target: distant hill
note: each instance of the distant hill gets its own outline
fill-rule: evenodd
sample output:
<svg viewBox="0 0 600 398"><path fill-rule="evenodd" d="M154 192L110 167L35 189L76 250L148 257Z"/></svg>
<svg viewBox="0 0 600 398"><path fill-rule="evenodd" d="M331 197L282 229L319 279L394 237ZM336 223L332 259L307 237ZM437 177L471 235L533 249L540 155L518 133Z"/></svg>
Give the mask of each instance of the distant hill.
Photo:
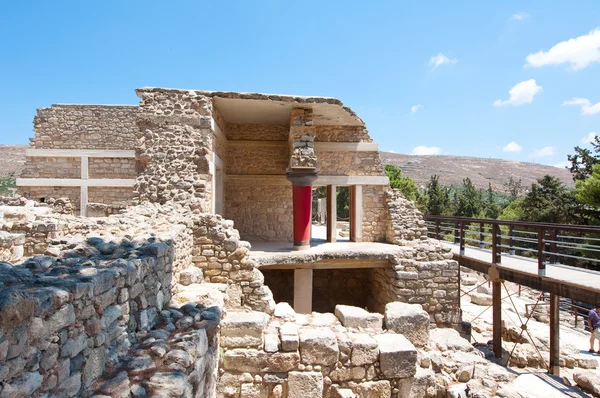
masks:
<svg viewBox="0 0 600 398"><path fill-rule="evenodd" d="M414 179L418 187L425 187L433 174L437 174L441 183L445 185L461 185L463 178L469 177L476 186L481 189L487 189L490 182L494 191L501 192L505 190L503 186L511 176L516 180L521 179L524 188L530 187L533 182L547 174L557 177L569 188L573 188L574 184L570 172L565 169L533 163L484 158L440 155L421 156L400 154L387 152L381 152L381 157L384 164L392 164L400 167L405 175Z"/></svg>
<svg viewBox="0 0 600 398"><path fill-rule="evenodd" d="M547 174L555 176L565 183L569 187L574 187L570 173L565 169L532 163L483 158L439 155L429 156L406 155L387 152L381 152L381 157L384 164L393 164L398 166L402 169L404 174L414 179L419 187L424 187L429 181L431 175L436 174L440 176L440 182L446 185L461 185L464 177L469 177L478 188L487 189L489 181L495 191L504 191L503 185L511 175L516 179L521 179L524 187L528 187L537 179ZM26 145L0 145L0 176L5 176L13 172L19 177L24 165Z"/></svg>
<svg viewBox="0 0 600 398"><path fill-rule="evenodd" d="M15 173L15 176L19 176L24 166L25 162L25 151L28 147L28 145L0 145L0 177L6 176L11 173Z"/></svg>

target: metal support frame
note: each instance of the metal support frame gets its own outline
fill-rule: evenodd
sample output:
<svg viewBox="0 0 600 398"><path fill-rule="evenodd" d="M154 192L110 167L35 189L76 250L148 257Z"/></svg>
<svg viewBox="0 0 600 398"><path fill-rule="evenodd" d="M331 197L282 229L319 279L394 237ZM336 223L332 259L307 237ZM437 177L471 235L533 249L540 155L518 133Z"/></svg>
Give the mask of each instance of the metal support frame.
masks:
<svg viewBox="0 0 600 398"><path fill-rule="evenodd" d="M559 296L555 294L551 293L550 297L550 356L549 373L550 373L556 376L560 376L560 369L559 362L560 358L559 335L560 323L559 300Z"/></svg>
<svg viewBox="0 0 600 398"><path fill-rule="evenodd" d="M492 295L493 309L492 307L493 315L493 350L496 358L502 358L502 317L501 313L502 309L502 301L501 303L502 289L501 291L502 284L501 280L497 279L492 281Z"/></svg>

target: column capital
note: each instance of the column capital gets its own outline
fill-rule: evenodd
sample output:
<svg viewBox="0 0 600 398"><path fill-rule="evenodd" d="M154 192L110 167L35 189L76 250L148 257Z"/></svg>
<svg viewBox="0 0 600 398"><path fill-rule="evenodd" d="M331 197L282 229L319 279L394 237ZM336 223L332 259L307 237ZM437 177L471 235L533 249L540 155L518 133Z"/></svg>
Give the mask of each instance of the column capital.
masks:
<svg viewBox="0 0 600 398"><path fill-rule="evenodd" d="M312 183L318 178L318 174L321 169L311 168L288 168L286 171L286 179L291 182L293 186L312 186Z"/></svg>

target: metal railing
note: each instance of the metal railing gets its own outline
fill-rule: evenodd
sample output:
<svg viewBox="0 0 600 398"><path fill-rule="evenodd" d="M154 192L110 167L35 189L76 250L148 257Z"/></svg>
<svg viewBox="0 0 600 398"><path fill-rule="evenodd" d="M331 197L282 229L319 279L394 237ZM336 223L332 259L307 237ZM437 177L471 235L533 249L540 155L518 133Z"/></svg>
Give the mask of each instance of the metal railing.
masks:
<svg viewBox="0 0 600 398"><path fill-rule="evenodd" d="M501 263L503 255L515 255L537 259L538 271L539 275L545 275L546 264L558 264L600 271L600 226L593 226L541 223L469 218L425 215L424 217L428 231L428 236L440 240L448 240L460 245L460 252L464 254L465 246L491 250L491 262L497 264Z"/></svg>

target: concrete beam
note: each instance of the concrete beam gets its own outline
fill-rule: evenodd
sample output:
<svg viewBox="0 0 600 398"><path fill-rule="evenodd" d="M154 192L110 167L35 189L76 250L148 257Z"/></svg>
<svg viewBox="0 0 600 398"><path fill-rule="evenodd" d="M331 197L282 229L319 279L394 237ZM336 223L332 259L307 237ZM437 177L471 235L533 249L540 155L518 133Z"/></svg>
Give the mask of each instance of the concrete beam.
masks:
<svg viewBox="0 0 600 398"><path fill-rule="evenodd" d="M312 311L312 302L313 280L313 269L296 269L294 272L294 309L296 313L310 314Z"/></svg>
<svg viewBox="0 0 600 398"><path fill-rule="evenodd" d="M389 185L389 180L387 176L340 176L318 175L317 178L313 184L313 186L321 186L332 185L341 186L364 185ZM239 184L264 185L292 185L288 180L287 182L285 175L269 175L247 174L227 174L226 176L227 180Z"/></svg>
<svg viewBox="0 0 600 398"><path fill-rule="evenodd" d="M16 178L16 186L31 187L53 186L74 187L79 187L83 186L94 187L132 187L136 184L136 179L90 179L86 180L82 179L70 179L48 178Z"/></svg>
<svg viewBox="0 0 600 398"><path fill-rule="evenodd" d="M107 150L85 149L27 149L25 153L27 157L80 157L85 156L95 158L135 158L135 150Z"/></svg>
<svg viewBox="0 0 600 398"><path fill-rule="evenodd" d="M389 268L389 259L368 259L327 259L306 263L290 263L272 264L259 266L259 269L264 270L278 270L301 269L362 269L385 268Z"/></svg>

